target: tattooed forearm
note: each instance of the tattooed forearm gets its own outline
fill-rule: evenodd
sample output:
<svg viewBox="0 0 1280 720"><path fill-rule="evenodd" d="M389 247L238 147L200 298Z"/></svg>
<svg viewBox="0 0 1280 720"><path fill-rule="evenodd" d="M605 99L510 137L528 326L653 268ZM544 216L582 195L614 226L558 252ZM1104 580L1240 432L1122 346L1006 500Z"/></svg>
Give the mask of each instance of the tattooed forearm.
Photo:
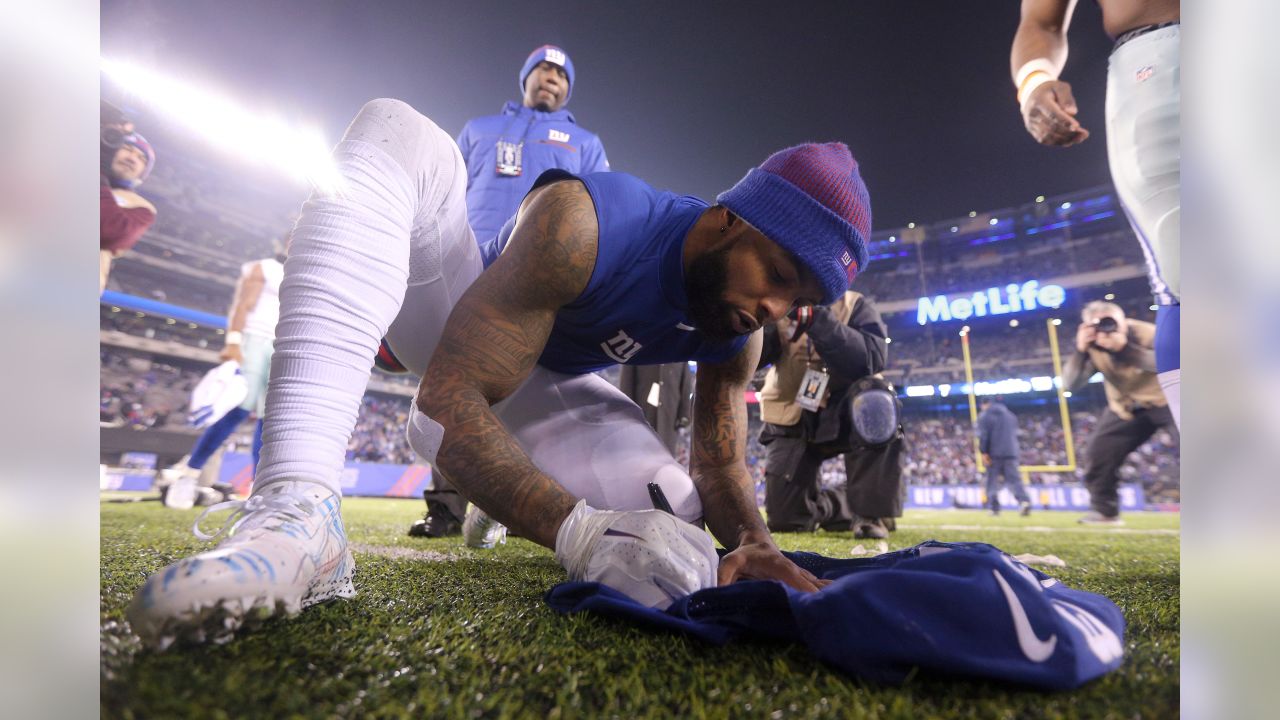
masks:
<svg viewBox="0 0 1280 720"><path fill-rule="evenodd" d="M556 310L582 293L594 267L597 242L597 224L591 199L579 182L562 182L544 189L523 211L507 250L464 294L447 322L441 341L418 391L418 408L444 427L445 432L435 465L466 497L515 532L552 549L557 529L576 501L554 479L540 472L490 409L490 405L513 393L531 372L551 332Z"/></svg>
<svg viewBox="0 0 1280 720"><path fill-rule="evenodd" d="M756 332L738 357L717 366L700 366L695 390L693 442L691 467L693 480L701 499L708 527L726 548L733 549L747 537L769 535L755 502L754 487L745 464L748 425L744 394L760 350L760 333Z"/></svg>

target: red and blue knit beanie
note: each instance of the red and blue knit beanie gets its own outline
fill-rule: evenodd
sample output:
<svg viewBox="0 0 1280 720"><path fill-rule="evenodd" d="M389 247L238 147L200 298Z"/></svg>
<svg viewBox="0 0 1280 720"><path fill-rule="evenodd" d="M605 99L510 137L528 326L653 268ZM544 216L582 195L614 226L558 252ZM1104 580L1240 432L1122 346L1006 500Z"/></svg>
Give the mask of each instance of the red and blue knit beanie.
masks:
<svg viewBox="0 0 1280 720"><path fill-rule="evenodd" d="M136 180L118 180L113 182L114 185L128 189L133 189L146 180L154 166L156 158L155 152L151 145L139 133L133 132L124 135L121 141L123 145L129 145L141 151L146 159L144 168Z"/></svg>
<svg viewBox="0 0 1280 720"><path fill-rule="evenodd" d="M869 195L849 148L844 143L801 144L774 153L733 187L717 196L717 201L776 243L793 253L816 275L824 290L823 304L830 304L839 298L869 261L866 244L871 231L871 212Z"/></svg>
<svg viewBox="0 0 1280 720"><path fill-rule="evenodd" d="M525 91L525 82L528 76L537 65L544 60L563 68L566 74L567 84L565 99L566 105L572 91L574 83L574 68L571 60L563 49L553 45L543 45L533 51L527 58L518 75L520 93L522 97Z"/></svg>

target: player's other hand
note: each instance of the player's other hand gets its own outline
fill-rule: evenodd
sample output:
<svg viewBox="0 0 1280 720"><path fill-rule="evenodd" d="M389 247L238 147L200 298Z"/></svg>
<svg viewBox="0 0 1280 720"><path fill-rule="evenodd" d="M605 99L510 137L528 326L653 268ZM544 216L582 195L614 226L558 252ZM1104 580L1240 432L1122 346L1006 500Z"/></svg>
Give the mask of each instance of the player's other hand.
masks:
<svg viewBox="0 0 1280 720"><path fill-rule="evenodd" d="M770 538L763 538L745 542L721 559L718 574L718 585L727 585L739 580L778 580L798 590L809 592L816 591L830 584L830 580L823 580L797 565L783 555Z"/></svg>
<svg viewBox="0 0 1280 720"><path fill-rule="evenodd" d="M1093 344L1097 336L1096 328L1092 324L1082 323L1078 327L1076 335L1076 348L1078 352L1082 353L1086 352L1091 344Z"/></svg>
<svg viewBox="0 0 1280 720"><path fill-rule="evenodd" d="M1036 141L1045 145L1064 147L1075 145L1088 138L1089 132L1077 121L1078 108L1069 84L1060 80L1043 83L1033 90L1022 109L1025 127Z"/></svg>
<svg viewBox="0 0 1280 720"><path fill-rule="evenodd" d="M992 465L992 461L991 456L987 453L982 453L981 455L984 465L988 467Z"/></svg>
<svg viewBox="0 0 1280 720"><path fill-rule="evenodd" d="M226 361L233 360L243 365L244 361L241 346L236 344L231 344L224 347L219 356L222 361Z"/></svg>
<svg viewBox="0 0 1280 720"><path fill-rule="evenodd" d="M630 511L600 511L580 500L557 531L555 557L568 572L570 580L598 582L621 592L649 607L665 609L675 600L702 589L715 586L718 558L711 537L704 531L670 514L656 510Z"/></svg>

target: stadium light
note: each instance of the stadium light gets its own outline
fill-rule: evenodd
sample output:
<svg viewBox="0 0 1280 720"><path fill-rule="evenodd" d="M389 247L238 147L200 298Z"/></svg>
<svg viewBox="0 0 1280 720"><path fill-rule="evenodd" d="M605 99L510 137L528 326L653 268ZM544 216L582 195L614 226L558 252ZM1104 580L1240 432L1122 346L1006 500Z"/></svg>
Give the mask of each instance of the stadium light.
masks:
<svg viewBox="0 0 1280 720"><path fill-rule="evenodd" d="M894 236L890 236L888 239L890 243L892 243L896 242L896 237Z"/></svg>
<svg viewBox="0 0 1280 720"><path fill-rule="evenodd" d="M1072 207L1072 203L1068 201L1069 202L1064 202L1060 205L1060 209L1064 210L1068 210Z"/></svg>
<svg viewBox="0 0 1280 720"><path fill-rule="evenodd" d="M1060 326L1062 323L1061 319L1057 318L1053 318L1051 323L1055 326Z"/></svg>
<svg viewBox="0 0 1280 720"><path fill-rule="evenodd" d="M968 214L970 218L974 218L977 214L976 211L972 210Z"/></svg>
<svg viewBox="0 0 1280 720"><path fill-rule="evenodd" d="M891 344L892 340L892 338L886 337L885 341L886 343L887 344Z"/></svg>
<svg viewBox="0 0 1280 720"><path fill-rule="evenodd" d="M907 227L910 229L914 229L916 225L917 224L913 222L909 222Z"/></svg>
<svg viewBox="0 0 1280 720"><path fill-rule="evenodd" d="M322 193L341 192L340 178L330 156L329 147L318 129L295 126L277 117L252 111L225 97L190 85L182 81L127 62L101 57L100 69L126 92L149 105L160 114L184 125L215 147L254 163L277 168L298 180L308 182Z"/></svg>
<svg viewBox="0 0 1280 720"><path fill-rule="evenodd" d="M951 228L951 232L954 233L958 231L958 226L952 226Z"/></svg>
<svg viewBox="0 0 1280 720"><path fill-rule="evenodd" d="M1150 306L1150 310L1153 311L1153 312L1158 310L1158 305L1153 304L1153 305Z"/></svg>
<svg viewBox="0 0 1280 720"><path fill-rule="evenodd" d="M1020 322L1016 319L1011 319L1009 322L1009 326L1012 327L1018 327Z"/></svg>
<svg viewBox="0 0 1280 720"><path fill-rule="evenodd" d="M1110 301L1115 299L1115 294L1113 293L1108 293L1104 295L1104 300Z"/></svg>
<svg viewBox="0 0 1280 720"><path fill-rule="evenodd" d="M1063 397L1069 398L1073 395L1071 391L1064 391L1063 393Z"/></svg>
<svg viewBox="0 0 1280 720"><path fill-rule="evenodd" d="M998 224L999 220L999 219L994 217L989 220L989 225L994 226Z"/></svg>
<svg viewBox="0 0 1280 720"><path fill-rule="evenodd" d="M1043 195L1038 195L1035 200L1036 203L1043 203L1045 200L1045 196Z"/></svg>

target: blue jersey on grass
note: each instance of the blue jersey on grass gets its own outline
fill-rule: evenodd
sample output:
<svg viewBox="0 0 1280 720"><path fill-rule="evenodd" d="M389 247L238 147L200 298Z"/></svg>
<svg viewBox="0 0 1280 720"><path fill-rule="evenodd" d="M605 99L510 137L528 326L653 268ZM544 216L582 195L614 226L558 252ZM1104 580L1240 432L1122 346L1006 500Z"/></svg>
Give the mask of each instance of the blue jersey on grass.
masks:
<svg viewBox="0 0 1280 720"><path fill-rule="evenodd" d="M1008 681L1044 689L1070 689L1118 668L1123 658L1124 619L1118 607L1100 595L1069 588L987 544L928 541L911 548L865 559L834 559L811 553L783 553L795 562L832 584L815 593L801 593L774 581L746 581L693 593L661 611L642 606L625 595L596 583L573 582L557 585L545 596L549 606L562 613L587 611L632 621L652 628L679 631L718 645L740 638L803 643L821 660L852 676L883 682L901 682L916 668L939 674Z"/></svg>

